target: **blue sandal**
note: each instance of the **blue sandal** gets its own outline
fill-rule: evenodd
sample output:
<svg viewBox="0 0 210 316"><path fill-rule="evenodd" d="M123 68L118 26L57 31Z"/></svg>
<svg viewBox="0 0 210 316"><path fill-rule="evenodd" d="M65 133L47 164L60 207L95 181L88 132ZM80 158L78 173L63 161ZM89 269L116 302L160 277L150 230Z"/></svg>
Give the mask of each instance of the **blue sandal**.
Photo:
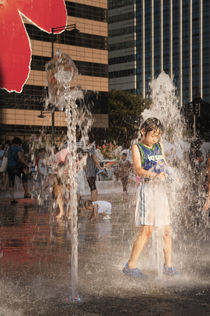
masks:
<svg viewBox="0 0 210 316"><path fill-rule="evenodd" d="M163 270L163 274L170 276L174 276L179 274L178 273L174 267L168 267L165 265L164 264Z"/></svg>
<svg viewBox="0 0 210 316"><path fill-rule="evenodd" d="M137 268L132 269L128 267L128 263L126 263L126 264L122 271L123 271L123 273L133 278L138 278L145 279L148 277L144 274Z"/></svg>

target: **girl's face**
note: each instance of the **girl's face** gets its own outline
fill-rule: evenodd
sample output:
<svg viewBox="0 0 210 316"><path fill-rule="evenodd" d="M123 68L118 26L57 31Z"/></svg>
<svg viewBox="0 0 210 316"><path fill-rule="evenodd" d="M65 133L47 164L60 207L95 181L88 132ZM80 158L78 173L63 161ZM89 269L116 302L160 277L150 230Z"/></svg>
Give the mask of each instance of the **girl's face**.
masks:
<svg viewBox="0 0 210 316"><path fill-rule="evenodd" d="M146 146L151 147L156 143L159 141L161 134L161 133L160 129L154 130L153 130L149 132L145 135L145 131L143 128L141 132L142 134L142 140Z"/></svg>

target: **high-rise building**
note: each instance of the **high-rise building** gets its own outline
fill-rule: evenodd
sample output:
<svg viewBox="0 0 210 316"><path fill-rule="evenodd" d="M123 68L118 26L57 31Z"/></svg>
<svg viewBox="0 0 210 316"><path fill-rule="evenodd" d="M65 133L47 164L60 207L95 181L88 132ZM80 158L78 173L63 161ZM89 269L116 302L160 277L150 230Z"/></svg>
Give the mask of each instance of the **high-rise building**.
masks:
<svg viewBox="0 0 210 316"><path fill-rule="evenodd" d="M54 36L54 42L53 46L54 52L58 49L71 56L79 71L79 75L76 83L85 93L85 100L91 105L91 109L94 117L93 128L100 129L108 128L108 112L107 103L108 81L108 61L107 38L108 29L107 24L107 0L69 0L65 2L67 14L67 24L71 26L62 33ZM46 96L46 81L45 64L52 58L52 34L45 32L39 28L24 16L23 19L27 33L30 38L32 53L31 67L27 81L23 88L21 93L9 92L3 89L0 90L0 112L1 136L3 140L15 136L21 136L26 139L33 133L38 133L43 125L48 125L48 132L51 133L51 113L44 112L44 118L39 117L42 110L44 110L44 104ZM65 131L66 125L64 112L55 112L55 136L60 135L61 131Z"/></svg>
<svg viewBox="0 0 210 316"><path fill-rule="evenodd" d="M112 0L109 0L108 9L108 28L109 60L109 90L124 90L135 93L137 88L136 73L136 7L135 0L120 0L116 1Z"/></svg>
<svg viewBox="0 0 210 316"><path fill-rule="evenodd" d="M202 0L145 0L123 1L116 1L121 4L116 6L114 1L109 1L109 34L114 31L116 35L123 29L129 29L126 21L128 19L134 30L132 34L134 43L133 54L135 59L128 69L128 60L123 63L119 64L120 52L122 48L122 55L123 57L126 41L121 41L123 46L118 50L118 58L114 64L113 46L118 44L119 40L117 36L109 38L109 58L112 62L109 67L109 89L116 89L130 90L129 84L125 85L121 84L121 78L124 73L128 72L127 83L136 81L136 87L133 88L135 93L140 93L145 97L149 90L149 83L151 79L156 78L161 71L168 73L174 80L180 101L180 105L190 102L199 88L201 98L210 103L210 6L210 2ZM126 18L118 24L113 22L122 16L123 12ZM132 42L127 41L132 51ZM113 71L114 67L118 67L116 72ZM134 63L136 66L134 72L133 68ZM117 87L115 81L119 83Z"/></svg>

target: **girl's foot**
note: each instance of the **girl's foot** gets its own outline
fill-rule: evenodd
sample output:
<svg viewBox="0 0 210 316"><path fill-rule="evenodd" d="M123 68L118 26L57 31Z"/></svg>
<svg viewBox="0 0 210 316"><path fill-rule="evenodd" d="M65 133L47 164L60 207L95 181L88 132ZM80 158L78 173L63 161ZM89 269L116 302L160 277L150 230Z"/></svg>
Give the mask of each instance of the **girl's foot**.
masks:
<svg viewBox="0 0 210 316"><path fill-rule="evenodd" d="M134 268L134 269L129 268L128 263L127 263L123 269L123 271L122 269L123 273L133 278L140 279L146 279L147 277L146 275L141 272L138 268Z"/></svg>
<svg viewBox="0 0 210 316"><path fill-rule="evenodd" d="M165 265L164 264L163 270L163 274L170 276L174 276L178 274L178 273L174 267L172 266L173 267L168 267Z"/></svg>

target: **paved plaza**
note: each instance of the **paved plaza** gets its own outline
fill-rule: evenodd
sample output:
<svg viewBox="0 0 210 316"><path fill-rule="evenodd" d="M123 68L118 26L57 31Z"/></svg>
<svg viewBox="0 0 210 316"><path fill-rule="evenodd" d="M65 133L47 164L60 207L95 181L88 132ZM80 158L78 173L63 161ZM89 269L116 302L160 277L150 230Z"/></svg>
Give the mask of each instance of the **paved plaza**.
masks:
<svg viewBox="0 0 210 316"><path fill-rule="evenodd" d="M133 215L135 207L135 193L130 187L128 199L123 199L119 186L110 193L107 185L106 190L100 190L100 199L110 201L113 207L111 220L105 220L101 218L95 223L91 223L86 217L79 217L78 226L79 252L79 294L81 298L81 303L71 303L69 299L71 292L71 247L70 228L67 222L56 221L52 205L53 201L49 196L42 206L37 205L36 199L31 201L22 199L22 192L18 192L16 196L19 202L15 205L10 205L8 192L0 192L0 236L1 242L0 259L1 269L0 292L0 315L8 316L13 315L92 315L185 315L210 315L210 274L209 233L207 229L204 239L196 243L196 235L185 236L185 248L180 240L174 240L174 263L180 274L173 278L166 277L158 278L154 263L152 241L151 239L144 250L138 264L142 271L148 275L148 279L143 281L130 279L123 274L121 270L127 261L136 232L133 223Z"/></svg>

